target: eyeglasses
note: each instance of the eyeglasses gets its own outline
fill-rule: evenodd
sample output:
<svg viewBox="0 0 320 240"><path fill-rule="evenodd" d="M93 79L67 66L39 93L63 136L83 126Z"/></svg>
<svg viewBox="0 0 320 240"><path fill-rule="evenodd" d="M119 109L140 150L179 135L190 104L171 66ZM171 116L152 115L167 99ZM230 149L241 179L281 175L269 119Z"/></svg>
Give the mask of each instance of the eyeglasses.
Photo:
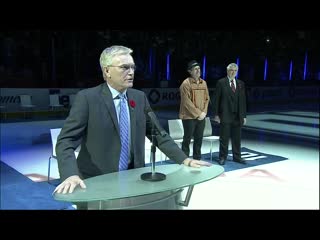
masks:
<svg viewBox="0 0 320 240"><path fill-rule="evenodd" d="M136 66L134 65L129 65L125 64L123 65L115 66L111 65L107 67L118 67L122 69L122 71L126 72L130 70L131 68L134 72L136 70Z"/></svg>

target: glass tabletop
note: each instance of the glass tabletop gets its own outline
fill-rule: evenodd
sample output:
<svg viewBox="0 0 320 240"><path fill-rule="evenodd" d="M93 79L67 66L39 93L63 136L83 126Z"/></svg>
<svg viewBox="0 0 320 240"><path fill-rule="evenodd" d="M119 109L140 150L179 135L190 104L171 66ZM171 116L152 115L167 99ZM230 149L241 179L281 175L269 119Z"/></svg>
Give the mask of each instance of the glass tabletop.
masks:
<svg viewBox="0 0 320 240"><path fill-rule="evenodd" d="M192 168L184 165L172 164L168 165L157 165L155 171L166 175L166 180L155 182L141 180L140 176L144 173L151 172L151 168L149 167L140 168L106 174L90 178L84 180L87 188L85 190L78 187L70 194L60 194L56 193L54 197L56 200L72 202L87 202L101 200L112 200L145 195L183 188L192 185L198 184L212 179L220 175L224 172L224 167L217 165L213 165L209 167L204 166L199 168Z"/></svg>

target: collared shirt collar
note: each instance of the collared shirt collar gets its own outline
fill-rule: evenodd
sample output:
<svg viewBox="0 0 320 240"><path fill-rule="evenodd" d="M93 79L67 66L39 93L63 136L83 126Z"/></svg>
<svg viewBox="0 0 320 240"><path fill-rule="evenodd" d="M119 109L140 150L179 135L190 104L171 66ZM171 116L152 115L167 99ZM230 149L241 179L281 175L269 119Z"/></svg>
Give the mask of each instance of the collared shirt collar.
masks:
<svg viewBox="0 0 320 240"><path fill-rule="evenodd" d="M227 76L229 80L229 84L232 80L234 80L235 83L235 79L233 79L232 79Z"/></svg>
<svg viewBox="0 0 320 240"><path fill-rule="evenodd" d="M125 96L125 98L127 98L126 94L127 90L126 90L122 93L121 93L115 89L113 88L107 83L108 86L112 95L113 100L114 99L117 98L119 94L124 94Z"/></svg>

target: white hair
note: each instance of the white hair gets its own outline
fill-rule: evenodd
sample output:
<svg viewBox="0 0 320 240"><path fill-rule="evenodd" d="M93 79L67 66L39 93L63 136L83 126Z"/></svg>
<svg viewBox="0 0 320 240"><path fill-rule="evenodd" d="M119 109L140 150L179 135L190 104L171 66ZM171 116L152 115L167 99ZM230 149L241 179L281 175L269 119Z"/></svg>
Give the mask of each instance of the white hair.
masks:
<svg viewBox="0 0 320 240"><path fill-rule="evenodd" d="M100 56L100 66L103 72L103 68L108 66L112 65L113 59L115 56L131 54L133 51L133 50L127 47L123 46L114 45L103 50L103 51Z"/></svg>
<svg viewBox="0 0 320 240"><path fill-rule="evenodd" d="M231 63L227 66L227 70L234 69L238 70L238 65L235 63Z"/></svg>

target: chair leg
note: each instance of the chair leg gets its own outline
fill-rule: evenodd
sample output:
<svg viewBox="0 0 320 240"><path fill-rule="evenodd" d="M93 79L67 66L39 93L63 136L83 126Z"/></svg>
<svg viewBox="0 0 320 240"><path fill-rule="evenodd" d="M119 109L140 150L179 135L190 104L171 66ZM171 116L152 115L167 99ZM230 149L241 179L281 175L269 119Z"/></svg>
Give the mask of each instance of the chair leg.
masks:
<svg viewBox="0 0 320 240"><path fill-rule="evenodd" d="M164 164L163 163L163 156L161 151L160 153L160 165Z"/></svg>
<svg viewBox="0 0 320 240"><path fill-rule="evenodd" d="M51 155L49 158L48 165L48 177L47 180L49 184L50 181L50 175L51 161L51 157L52 159Z"/></svg>
<svg viewBox="0 0 320 240"><path fill-rule="evenodd" d="M212 158L212 144L213 144L211 140L210 143L210 160L213 161Z"/></svg>

